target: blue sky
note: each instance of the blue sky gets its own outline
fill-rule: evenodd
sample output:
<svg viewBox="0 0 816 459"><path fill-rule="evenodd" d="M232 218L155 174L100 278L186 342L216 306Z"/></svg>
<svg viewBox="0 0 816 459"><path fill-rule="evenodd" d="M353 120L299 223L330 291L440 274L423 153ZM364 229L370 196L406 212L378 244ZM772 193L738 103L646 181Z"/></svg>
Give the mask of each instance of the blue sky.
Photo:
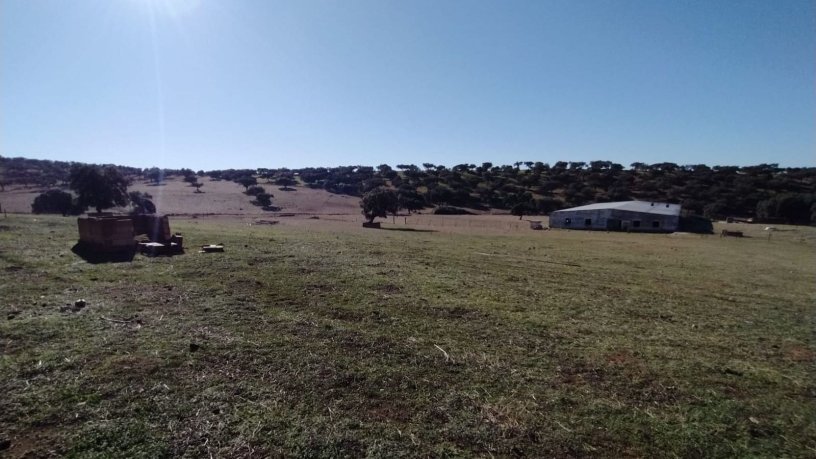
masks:
<svg viewBox="0 0 816 459"><path fill-rule="evenodd" d="M349 164L433 163L438 164L611 160L627 165L635 161L747 165L771 161L787 166L816 166L816 1L574 1L431 1L101 0L0 0L0 155L142 166L210 168L327 166Z"/></svg>

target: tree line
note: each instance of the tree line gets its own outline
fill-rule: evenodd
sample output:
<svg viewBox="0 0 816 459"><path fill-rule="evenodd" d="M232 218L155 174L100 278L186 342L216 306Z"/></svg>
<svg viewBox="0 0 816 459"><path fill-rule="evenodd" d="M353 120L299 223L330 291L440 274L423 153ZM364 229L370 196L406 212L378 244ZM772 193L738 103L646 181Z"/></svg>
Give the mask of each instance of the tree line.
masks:
<svg viewBox="0 0 816 459"><path fill-rule="evenodd" d="M632 163L628 167L608 161L546 163L529 161L519 161L509 165L479 164L461 164L451 167L431 163L369 166L351 166L290 169L283 168L233 169L194 172L189 169L134 168L114 166L123 176L132 180L138 178L159 183L167 177L180 176L201 187L201 177L206 176L213 180L228 180L241 184L247 191L261 180L286 188L298 183L333 193L359 196L378 188L390 189L397 195L399 208L411 211L432 207L488 209L503 209L518 214L545 214L555 210L596 202L631 200L661 201L681 204L685 212L718 219L733 216L791 223L816 223L816 168L780 168L777 163L741 167L735 166L680 165L673 163ZM0 157L0 187L14 184L39 187L66 186L70 171L77 163ZM267 204L266 196L262 196L263 204Z"/></svg>
<svg viewBox="0 0 816 459"><path fill-rule="evenodd" d="M519 161L510 165L476 164L462 164L451 167L426 163L419 166L411 164L368 166L348 166L328 168L276 169L259 169L255 171L215 171L226 178L246 176L252 174L272 180L300 180L304 185L346 195L361 196L380 187L395 192L397 208L413 211L428 207L490 209L508 210L515 214L546 214L552 211L591 203L632 200L659 201L681 204L686 214L719 219L733 216L799 224L816 223L816 168L780 168L777 163L741 167L735 166L679 165L672 163L632 163L628 168L610 161L572 162L559 161L551 165L543 162Z"/></svg>

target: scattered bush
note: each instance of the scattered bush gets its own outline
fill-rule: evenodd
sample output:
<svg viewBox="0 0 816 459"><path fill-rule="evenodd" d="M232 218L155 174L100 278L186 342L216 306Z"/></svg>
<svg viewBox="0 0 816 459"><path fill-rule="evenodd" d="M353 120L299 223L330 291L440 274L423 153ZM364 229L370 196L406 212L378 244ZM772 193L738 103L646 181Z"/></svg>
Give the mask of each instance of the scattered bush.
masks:
<svg viewBox="0 0 816 459"><path fill-rule="evenodd" d="M234 181L239 184L245 187L245 190L249 188L249 186L255 185L257 184L257 180L255 177L251 176L243 176L235 179Z"/></svg>
<svg viewBox="0 0 816 459"><path fill-rule="evenodd" d="M265 193L265 189L261 186L257 185L251 185L253 186L249 186L245 192L245 194L252 196L256 196L260 194L264 194Z"/></svg>
<svg viewBox="0 0 816 459"><path fill-rule="evenodd" d="M255 195L255 200L252 201L253 204L263 207L270 207L272 204L271 197L272 199L273 195L266 193L262 192Z"/></svg>
<svg viewBox="0 0 816 459"><path fill-rule="evenodd" d="M297 182L293 177L287 176L282 176L275 179L275 184L281 186L281 190L285 191L289 191L291 186L294 186Z"/></svg>
<svg viewBox="0 0 816 459"><path fill-rule="evenodd" d="M77 214L82 213L75 204L73 197L70 193L54 189L45 192L37 196L32 204L32 213L39 214L60 214L64 216L71 214Z"/></svg>
<svg viewBox="0 0 816 459"><path fill-rule="evenodd" d="M156 211L156 206L152 201L152 197L150 194L137 191L133 191L128 194L132 207L131 214L154 214Z"/></svg>

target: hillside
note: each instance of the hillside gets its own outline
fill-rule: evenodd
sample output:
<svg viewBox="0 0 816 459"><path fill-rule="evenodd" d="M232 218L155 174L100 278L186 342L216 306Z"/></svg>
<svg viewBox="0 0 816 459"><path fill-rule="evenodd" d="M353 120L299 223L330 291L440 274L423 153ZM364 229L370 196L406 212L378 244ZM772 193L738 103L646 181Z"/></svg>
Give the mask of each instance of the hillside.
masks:
<svg viewBox="0 0 816 459"><path fill-rule="evenodd" d="M159 213L180 215L207 214L242 215L265 215L270 213L250 203L251 198L243 193L244 188L236 183L225 181L211 181L206 178L203 179L202 193L195 193L195 188L182 181L180 177L173 177L157 186L143 181L135 181L128 190L150 193ZM329 193L324 190L298 186L289 191L280 191L275 185L266 185L280 211L288 213L320 215L343 214L359 214L359 198ZM32 201L45 189L38 187L27 187L13 184L0 193L0 204L6 212L23 213L30 213ZM69 191L67 187L62 187L65 191Z"/></svg>
<svg viewBox="0 0 816 459"><path fill-rule="evenodd" d="M220 170L207 171L119 168L133 183L132 189L148 191L162 202L163 211L174 213L194 213L208 209L216 213L259 213L263 211L246 207L240 194L242 188L230 183L251 177L274 194L273 204L298 213L331 213L358 212L350 196L358 196L378 186L394 187L407 210L418 210L428 206L449 205L479 209L518 210L526 214L546 214L554 210L588 203L635 199L679 203L689 213L715 218L731 216L755 217L760 220L804 224L816 222L816 168L780 168L775 163L746 167L634 163L628 168L607 161L542 163L527 161L505 166L462 164L450 168L432 164L387 166L353 166L329 168ZM0 157L0 188L9 189L0 196L0 202L14 212L27 212L25 203L33 200L32 189L42 190L65 184L72 163ZM205 197L190 198L182 183L173 183L184 176L197 177L204 185ZM278 192L277 187L288 184L299 184L298 192ZM167 185L151 187L163 180L169 180Z"/></svg>

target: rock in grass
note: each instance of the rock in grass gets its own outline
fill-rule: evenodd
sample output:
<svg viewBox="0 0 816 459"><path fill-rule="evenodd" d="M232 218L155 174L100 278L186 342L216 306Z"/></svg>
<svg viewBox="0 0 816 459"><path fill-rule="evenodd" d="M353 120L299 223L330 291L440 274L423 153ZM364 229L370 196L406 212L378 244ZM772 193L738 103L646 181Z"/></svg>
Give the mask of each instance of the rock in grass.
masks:
<svg viewBox="0 0 816 459"><path fill-rule="evenodd" d="M196 343L192 342L189 344L189 348L190 352L195 352L200 349L200 345Z"/></svg>

